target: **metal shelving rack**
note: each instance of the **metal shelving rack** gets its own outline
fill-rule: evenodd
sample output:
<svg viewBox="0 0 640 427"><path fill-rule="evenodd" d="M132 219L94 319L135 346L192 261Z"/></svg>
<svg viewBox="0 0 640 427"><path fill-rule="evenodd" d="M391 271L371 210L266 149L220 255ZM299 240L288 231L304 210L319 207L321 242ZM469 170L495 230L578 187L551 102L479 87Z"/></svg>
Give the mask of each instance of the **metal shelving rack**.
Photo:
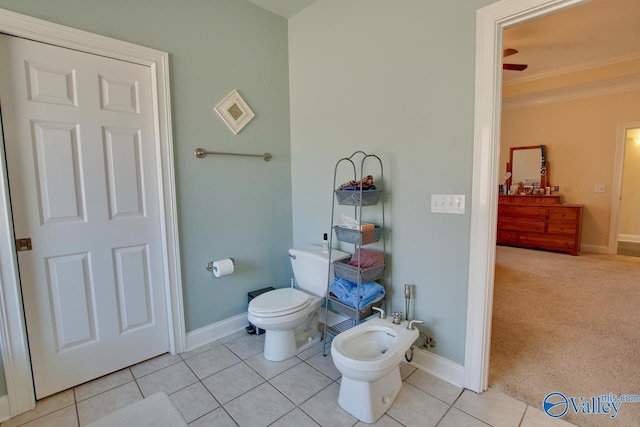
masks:
<svg viewBox="0 0 640 427"><path fill-rule="evenodd" d="M333 242L334 234L338 241L354 245L354 253L357 248L381 241L383 256L386 256L386 246L384 237L385 219L383 190L384 176L382 161L377 155L356 151L350 156L338 160L335 166L333 183L334 195L332 199L331 224L331 232L329 242L329 259L332 260ZM360 285L370 281L376 281L386 288L385 281L385 264L368 268L360 268L360 256L357 267L349 266L346 260L331 262L328 272L324 332L323 355L327 354L327 346L336 335L353 327L375 314L373 307L382 307L386 302L386 291L385 296L369 305L359 309L330 296L328 288L333 281L335 276L340 276ZM375 161L379 167L379 177L375 180L376 190L363 190L361 184L359 190L336 190L338 172L341 165L346 166L350 165L353 172L353 179L357 181L357 170L356 163L359 159L360 183L365 176L364 171L366 160ZM379 207L381 214L381 224L376 224L374 229L365 231L355 230L339 227L334 224L336 213L336 202L342 206L353 206L355 218L358 222L360 230L363 222L362 216L364 206L374 206ZM349 318L337 324L328 326L328 311L338 312ZM358 285L358 301L360 288Z"/></svg>

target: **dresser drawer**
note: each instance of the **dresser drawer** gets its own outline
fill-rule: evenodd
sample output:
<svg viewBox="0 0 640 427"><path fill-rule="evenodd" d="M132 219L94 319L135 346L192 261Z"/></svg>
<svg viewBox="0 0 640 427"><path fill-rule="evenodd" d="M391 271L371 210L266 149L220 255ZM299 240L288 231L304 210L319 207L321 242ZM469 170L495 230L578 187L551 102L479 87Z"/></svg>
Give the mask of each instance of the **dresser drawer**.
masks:
<svg viewBox="0 0 640 427"><path fill-rule="evenodd" d="M560 196L535 196L527 195L529 196L509 195L500 195L498 201L499 204L505 204L528 205L555 205L560 204Z"/></svg>
<svg viewBox="0 0 640 427"><path fill-rule="evenodd" d="M545 219L547 215L547 208L545 207L530 206L510 205L500 205L498 208L498 213L499 217L507 217L532 218Z"/></svg>
<svg viewBox="0 0 640 427"><path fill-rule="evenodd" d="M568 251L572 251L576 250L576 238L572 236L555 235L555 236L533 233L520 233L518 236L518 242L524 246L554 250Z"/></svg>
<svg viewBox="0 0 640 427"><path fill-rule="evenodd" d="M512 245L513 245L517 244L518 240L518 233L513 231L498 230L497 235L497 244Z"/></svg>
<svg viewBox="0 0 640 427"><path fill-rule="evenodd" d="M513 219L515 218L500 218L497 225L498 229L502 230L523 231L545 233L545 221L543 220Z"/></svg>
<svg viewBox="0 0 640 427"><path fill-rule="evenodd" d="M577 256L580 246L581 222L583 205L573 204L559 204L559 196L500 196L498 208L497 229L497 244L538 249L543 249L570 253Z"/></svg>
<svg viewBox="0 0 640 427"><path fill-rule="evenodd" d="M514 196L512 203L516 204L545 205L553 205L559 203L559 197L531 196Z"/></svg>
<svg viewBox="0 0 640 427"><path fill-rule="evenodd" d="M548 219L551 220L577 221L579 214L579 208L548 208Z"/></svg>
<svg viewBox="0 0 640 427"><path fill-rule="evenodd" d="M547 233L554 234L560 234L575 235L577 232L577 223L569 221L549 221L547 224Z"/></svg>

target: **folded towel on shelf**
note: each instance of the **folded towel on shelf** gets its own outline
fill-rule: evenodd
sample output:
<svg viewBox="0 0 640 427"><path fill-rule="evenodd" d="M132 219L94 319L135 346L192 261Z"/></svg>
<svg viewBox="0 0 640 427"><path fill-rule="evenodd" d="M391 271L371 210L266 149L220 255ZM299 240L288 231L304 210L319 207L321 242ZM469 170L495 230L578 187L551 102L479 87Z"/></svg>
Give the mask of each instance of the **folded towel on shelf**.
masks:
<svg viewBox="0 0 640 427"><path fill-rule="evenodd" d="M355 283L341 277L336 277L329 287L329 291L339 300L352 306L361 309L372 303L385 295L385 290L383 286L375 282L370 282L364 283L359 286Z"/></svg>
<svg viewBox="0 0 640 427"><path fill-rule="evenodd" d="M361 186L363 190L375 190L376 188L374 184L373 175L369 175L365 177L360 181L352 180L342 184L338 188L338 190L346 190L350 191L359 190Z"/></svg>
<svg viewBox="0 0 640 427"><path fill-rule="evenodd" d="M368 268L373 267L384 264L384 254L379 251L363 248L358 248L354 253L351 258L348 264L352 266L358 266L361 268Z"/></svg>

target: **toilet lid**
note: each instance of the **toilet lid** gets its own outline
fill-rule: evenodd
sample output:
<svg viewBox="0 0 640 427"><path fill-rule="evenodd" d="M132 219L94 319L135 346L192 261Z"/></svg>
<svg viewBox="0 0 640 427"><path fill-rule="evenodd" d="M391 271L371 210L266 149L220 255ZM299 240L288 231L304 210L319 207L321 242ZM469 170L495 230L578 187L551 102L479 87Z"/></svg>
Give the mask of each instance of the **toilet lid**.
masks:
<svg viewBox="0 0 640 427"><path fill-rule="evenodd" d="M267 292L258 296L251 301L249 307L253 314L263 316L276 316L288 314L305 308L310 302L310 296L303 292L292 288L283 288Z"/></svg>

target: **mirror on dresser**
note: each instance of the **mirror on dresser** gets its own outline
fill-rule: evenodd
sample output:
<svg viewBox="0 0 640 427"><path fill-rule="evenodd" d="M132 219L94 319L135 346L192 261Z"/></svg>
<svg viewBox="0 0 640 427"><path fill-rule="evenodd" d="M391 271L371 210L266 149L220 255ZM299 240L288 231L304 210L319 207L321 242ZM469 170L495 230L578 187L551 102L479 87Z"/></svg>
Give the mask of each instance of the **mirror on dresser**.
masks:
<svg viewBox="0 0 640 427"><path fill-rule="evenodd" d="M548 164L546 158L546 145L537 145L535 146L524 146L510 147L510 153L509 162L507 165L507 171L510 175L506 182L507 189L510 189L512 184L516 184L521 182L525 185L544 188L549 185L548 170Z"/></svg>

